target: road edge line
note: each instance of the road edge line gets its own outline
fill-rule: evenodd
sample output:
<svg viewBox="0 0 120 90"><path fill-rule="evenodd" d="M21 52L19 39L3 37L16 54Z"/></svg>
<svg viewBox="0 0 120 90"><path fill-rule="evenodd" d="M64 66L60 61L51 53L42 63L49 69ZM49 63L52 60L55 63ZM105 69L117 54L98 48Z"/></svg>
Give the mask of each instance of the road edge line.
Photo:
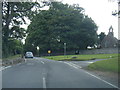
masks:
<svg viewBox="0 0 120 90"><path fill-rule="evenodd" d="M112 86L112 87L116 88L120 90L120 88L119 87L108 82L102 79L101 78L94 75L84 70L84 72L100 80ZM75 66L79 66L78 65L71 63L63 62L77 69L80 68Z"/></svg>
<svg viewBox="0 0 120 90"><path fill-rule="evenodd" d="M114 87L115 88L119 89L120 90L120 88L119 87L108 82L92 74L86 71L83 71L86 73L102 81Z"/></svg>

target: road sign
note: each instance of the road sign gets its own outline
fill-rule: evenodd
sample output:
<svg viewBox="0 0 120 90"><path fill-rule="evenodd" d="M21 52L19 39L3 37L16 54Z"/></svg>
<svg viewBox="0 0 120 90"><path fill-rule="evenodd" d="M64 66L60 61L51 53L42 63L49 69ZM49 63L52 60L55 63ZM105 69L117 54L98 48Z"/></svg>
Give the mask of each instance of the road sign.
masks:
<svg viewBox="0 0 120 90"><path fill-rule="evenodd" d="M48 50L49 55L51 52L51 50Z"/></svg>

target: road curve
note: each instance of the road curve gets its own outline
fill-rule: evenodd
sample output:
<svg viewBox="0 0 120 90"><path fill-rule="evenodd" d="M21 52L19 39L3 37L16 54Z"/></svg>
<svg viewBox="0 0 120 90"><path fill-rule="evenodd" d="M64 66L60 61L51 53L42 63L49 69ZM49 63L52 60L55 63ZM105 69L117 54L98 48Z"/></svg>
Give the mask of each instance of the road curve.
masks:
<svg viewBox="0 0 120 90"><path fill-rule="evenodd" d="M73 65L68 64L64 62L60 62L46 59L42 58L35 58L31 59L26 59L26 62L16 65L13 66L9 68L3 70L2 73L2 87L5 88L116 88L116 86L110 83L99 78L88 72L87 72L79 67L77 67Z"/></svg>

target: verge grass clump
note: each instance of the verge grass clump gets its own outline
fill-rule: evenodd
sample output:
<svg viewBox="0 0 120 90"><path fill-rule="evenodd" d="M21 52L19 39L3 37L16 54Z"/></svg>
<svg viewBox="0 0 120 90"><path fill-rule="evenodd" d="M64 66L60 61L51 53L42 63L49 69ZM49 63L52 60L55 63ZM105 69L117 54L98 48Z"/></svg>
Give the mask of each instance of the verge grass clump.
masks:
<svg viewBox="0 0 120 90"><path fill-rule="evenodd" d="M95 70L104 71L116 72L120 72L120 71L118 68L119 64L118 61L119 63L118 59L119 60L117 56L116 58L114 58L106 60L98 61L89 65L88 66L87 68L91 70Z"/></svg>

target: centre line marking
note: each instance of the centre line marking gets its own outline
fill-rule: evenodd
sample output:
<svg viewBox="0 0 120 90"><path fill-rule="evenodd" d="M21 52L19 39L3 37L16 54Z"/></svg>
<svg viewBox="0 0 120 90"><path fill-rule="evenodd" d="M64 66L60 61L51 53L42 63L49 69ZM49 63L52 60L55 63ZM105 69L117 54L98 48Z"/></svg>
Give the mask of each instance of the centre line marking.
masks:
<svg viewBox="0 0 120 90"><path fill-rule="evenodd" d="M46 89L46 80L44 76L43 79L43 88Z"/></svg>

